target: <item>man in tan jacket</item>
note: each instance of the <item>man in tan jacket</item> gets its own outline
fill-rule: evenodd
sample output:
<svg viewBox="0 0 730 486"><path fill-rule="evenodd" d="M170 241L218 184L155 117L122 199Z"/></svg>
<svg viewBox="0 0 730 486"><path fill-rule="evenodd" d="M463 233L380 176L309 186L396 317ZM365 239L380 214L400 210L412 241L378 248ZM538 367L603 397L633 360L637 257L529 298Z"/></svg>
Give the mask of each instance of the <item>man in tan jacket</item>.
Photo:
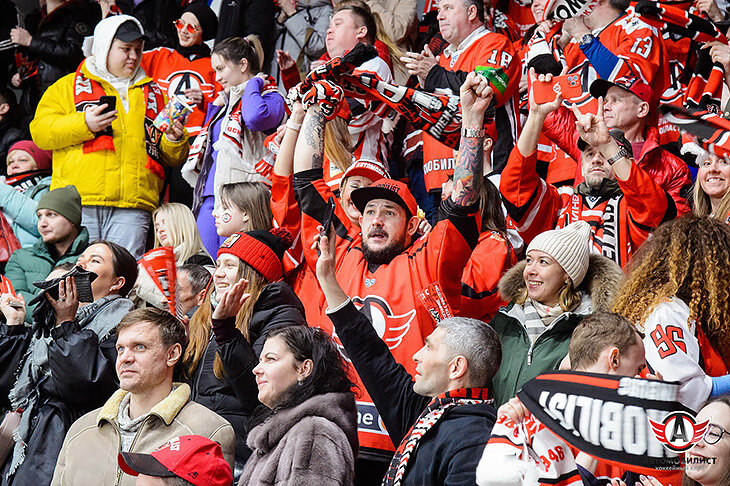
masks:
<svg viewBox="0 0 730 486"><path fill-rule="evenodd" d="M225 458L232 467L235 447L235 433L230 424L212 411L190 400L190 388L185 384L173 383L173 369L182 356L186 339L183 325L171 315L155 308L145 308L133 311L123 318L117 328L117 357L116 370L121 388L99 409L86 414L74 423L67 434L55 469L52 485L77 485L92 484L115 485L133 485L136 480L119 469L117 458L119 452L150 453L175 437L192 434L204 436L220 444Z"/></svg>

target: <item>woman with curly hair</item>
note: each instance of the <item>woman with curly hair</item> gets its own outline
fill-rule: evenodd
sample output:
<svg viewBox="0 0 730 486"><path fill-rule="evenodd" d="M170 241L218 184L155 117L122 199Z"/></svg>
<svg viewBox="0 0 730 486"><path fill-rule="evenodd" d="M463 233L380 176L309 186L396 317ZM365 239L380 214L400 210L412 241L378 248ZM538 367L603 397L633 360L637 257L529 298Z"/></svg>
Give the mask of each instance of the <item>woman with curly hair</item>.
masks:
<svg viewBox="0 0 730 486"><path fill-rule="evenodd" d="M628 279L614 303L614 310L630 319L645 335L646 363L666 380L681 382L681 401L695 411L704 400L730 392L730 326L730 227L721 220L707 217L687 216L661 225L639 250L629 266Z"/></svg>

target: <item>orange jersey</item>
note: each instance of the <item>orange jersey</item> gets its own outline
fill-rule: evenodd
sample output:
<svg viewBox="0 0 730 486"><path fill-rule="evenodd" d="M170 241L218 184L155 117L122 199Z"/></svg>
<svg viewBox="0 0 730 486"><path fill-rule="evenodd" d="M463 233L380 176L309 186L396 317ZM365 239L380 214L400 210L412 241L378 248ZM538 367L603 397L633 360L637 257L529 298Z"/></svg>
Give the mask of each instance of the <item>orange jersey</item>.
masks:
<svg viewBox="0 0 730 486"><path fill-rule="evenodd" d="M653 88L653 97L657 102L670 83L666 49L660 33L653 27L647 24L634 14L633 8L629 8L626 13L596 34L602 45L621 60L613 69L608 79L613 80L625 76L637 77ZM565 60L570 73L581 72L584 95L580 100L573 99L581 104L592 100L588 91L592 82L599 77L594 66L592 66L574 38L564 49Z"/></svg>
<svg viewBox="0 0 730 486"><path fill-rule="evenodd" d="M497 107L505 106L506 110L510 111L516 124L517 93L521 74L521 63L510 40L503 35L482 28L473 33L462 43L466 45L459 51L451 51L449 47L441 54L439 64L448 71L461 71L468 72L472 71L478 66L500 68L508 75L508 84L506 90L502 93L495 89L494 93ZM455 156L453 149L435 139L430 135L423 133L423 156L425 185L427 190L440 190L442 185L453 172ZM516 137L516 125L514 129Z"/></svg>
<svg viewBox="0 0 730 486"><path fill-rule="evenodd" d="M145 71L158 85L169 99L173 95L183 96L186 89L199 89L203 92L204 107L215 99L216 92L222 88L215 82L215 73L211 66L210 57L200 57L191 61L173 49L161 47L144 53L141 65ZM186 128L191 137L197 135L204 123L206 111L197 106L187 120Z"/></svg>
<svg viewBox="0 0 730 486"><path fill-rule="evenodd" d="M464 270L462 277L462 293L458 315L478 319L488 323L500 307L507 304L500 296L498 290L499 281L506 271L517 263L517 257L511 244L501 235L495 231L485 231L479 236L479 241L470 258Z"/></svg>
<svg viewBox="0 0 730 486"><path fill-rule="evenodd" d="M418 294L431 283L438 282L452 309L458 310L461 293L461 274L453 270L464 268L478 239L476 208L468 209L457 206L449 200L442 208L450 216L435 225L427 235L417 240L388 264L372 265L365 259L360 235L354 233L342 208L337 204L333 221L336 233L336 276L344 291L371 322L396 359L412 376L415 372L415 363L411 357L423 346L425 338L437 327L429 312L420 302ZM332 193L321 177L321 169L295 174L294 184L302 214L302 236L304 241L312 241L325 212L326 202ZM361 452L383 455L384 451L393 451L394 447L377 411L359 378L355 382L361 387L358 399L359 436ZM324 312L325 306L323 302L321 317L317 325L332 333L332 323ZM316 252L305 247L305 257L311 267L316 261Z"/></svg>
<svg viewBox="0 0 730 486"><path fill-rule="evenodd" d="M539 178L536 171L536 151L525 157L515 145L500 180L500 191L509 215L527 245L538 234L548 230L562 227L579 220L588 222L592 230L592 252L605 255L623 267L637 248L645 241L651 231L664 221L675 217L676 209L671 197L643 170L633 162L629 178L625 181L618 181L620 192L609 197L593 197L580 194L570 186L555 188Z"/></svg>

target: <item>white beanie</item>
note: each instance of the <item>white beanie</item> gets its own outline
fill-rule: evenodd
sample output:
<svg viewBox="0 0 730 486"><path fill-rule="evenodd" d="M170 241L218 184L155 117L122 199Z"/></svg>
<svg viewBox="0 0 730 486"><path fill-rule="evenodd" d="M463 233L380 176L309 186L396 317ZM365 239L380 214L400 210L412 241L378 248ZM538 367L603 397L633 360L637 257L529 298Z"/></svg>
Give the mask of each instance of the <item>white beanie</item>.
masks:
<svg viewBox="0 0 730 486"><path fill-rule="evenodd" d="M544 252L554 258L568 275L576 288L581 283L586 274L589 262L591 226L585 221L576 221L563 228L544 232L536 236L529 245L527 251L536 250Z"/></svg>

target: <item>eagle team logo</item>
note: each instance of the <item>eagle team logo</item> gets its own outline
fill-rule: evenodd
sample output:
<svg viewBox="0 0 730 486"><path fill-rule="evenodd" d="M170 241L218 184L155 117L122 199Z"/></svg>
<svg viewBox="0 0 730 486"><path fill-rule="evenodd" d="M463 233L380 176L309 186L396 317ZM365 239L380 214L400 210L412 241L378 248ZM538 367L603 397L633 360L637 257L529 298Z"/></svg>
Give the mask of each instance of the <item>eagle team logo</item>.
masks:
<svg viewBox="0 0 730 486"><path fill-rule="evenodd" d="M671 413L665 417L661 423L655 421L650 418L648 419L655 435L658 441L662 443L667 448L676 452L684 452L688 450L703 438L707 429L709 424L709 420L698 424L693 416L688 413L679 411Z"/></svg>

